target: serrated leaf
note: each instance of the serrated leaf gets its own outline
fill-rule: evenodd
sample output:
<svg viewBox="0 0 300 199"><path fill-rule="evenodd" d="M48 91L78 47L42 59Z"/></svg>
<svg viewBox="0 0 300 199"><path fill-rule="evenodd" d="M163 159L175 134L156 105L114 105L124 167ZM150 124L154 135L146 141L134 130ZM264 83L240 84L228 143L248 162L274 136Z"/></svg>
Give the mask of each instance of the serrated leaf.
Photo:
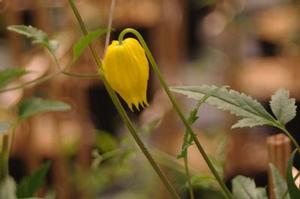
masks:
<svg viewBox="0 0 300 199"><path fill-rule="evenodd" d="M63 102L57 101L46 100L39 98L31 98L24 101L20 104L18 114L20 119L25 119L29 117L38 113L54 111L66 111L71 109L71 107L70 105Z"/></svg>
<svg viewBox="0 0 300 199"><path fill-rule="evenodd" d="M8 122L0 122L0 136L3 132L4 133L13 126L12 125L12 124Z"/></svg>
<svg viewBox="0 0 300 199"><path fill-rule="evenodd" d="M85 36L84 36L77 42L76 43L73 48L73 63L81 56L82 52L86 49L88 45L92 43L94 40L102 35L107 32L107 29L101 28L99 29L95 30L97 31L90 32Z"/></svg>
<svg viewBox="0 0 300 199"><path fill-rule="evenodd" d="M223 110L228 111L232 114L237 116L242 117L243 120L239 121L237 124L233 125L233 128L240 127L250 127L262 125L271 125L275 118L267 112L263 106L257 101L248 96L243 93L240 93L234 90L228 89L224 87L221 87L206 100L207 103L219 109ZM182 94L194 99L199 100L206 94L219 87L214 86L202 85L203 86L181 87L175 87L171 88L172 91L178 93Z"/></svg>
<svg viewBox="0 0 300 199"><path fill-rule="evenodd" d="M2 88L6 86L7 84L20 77L26 74L28 72L21 68L9 68L7 69L1 70L0 73L0 88Z"/></svg>
<svg viewBox="0 0 300 199"><path fill-rule="evenodd" d="M285 194L287 190L287 185L285 180L283 179L278 170L274 165L270 163L269 165L271 172L272 177L272 181L274 188L275 199L290 199L290 198L288 194L284 197L283 197Z"/></svg>
<svg viewBox="0 0 300 199"><path fill-rule="evenodd" d="M233 124L231 128L241 128L248 127L253 128L251 127L259 126L267 124L266 121L261 119L262 118L256 117L252 117L254 118L247 118L241 119L236 123L234 125Z"/></svg>
<svg viewBox="0 0 300 199"><path fill-rule="evenodd" d="M287 175L287 183L288 191L290 195L290 198L292 199L296 199L300 198L300 191L296 185L294 179L293 175L292 174L293 161L296 153L297 151L297 149L295 149L290 158L288 163L287 172L286 177Z"/></svg>
<svg viewBox="0 0 300 199"><path fill-rule="evenodd" d="M44 164L36 171L30 176L27 176L22 179L20 183L17 187L17 194L18 198L22 198L33 197L36 192L40 189L44 182L48 171L50 167L50 162L48 162Z"/></svg>
<svg viewBox="0 0 300 199"><path fill-rule="evenodd" d="M0 183L0 198L3 199L17 199L16 195L15 191L16 193L16 184L12 177L7 177L5 180Z"/></svg>
<svg viewBox="0 0 300 199"><path fill-rule="evenodd" d="M279 89L271 98L270 104L272 111L280 123L284 125L293 119L296 115L296 110L295 99L293 98L289 98L289 91L284 89Z"/></svg>
<svg viewBox="0 0 300 199"><path fill-rule="evenodd" d="M243 176L238 176L234 178L232 182L233 190L233 194L235 198L242 199L267 199L267 194L265 189L263 188L256 188L255 182L251 179Z"/></svg>
<svg viewBox="0 0 300 199"><path fill-rule="evenodd" d="M53 52L57 49L58 45L58 42L55 40L51 40L49 41L48 35L43 31L37 28L30 25L29 26L23 25L12 25L7 28L9 30L25 36L31 39L33 44L40 44L48 49L52 52Z"/></svg>

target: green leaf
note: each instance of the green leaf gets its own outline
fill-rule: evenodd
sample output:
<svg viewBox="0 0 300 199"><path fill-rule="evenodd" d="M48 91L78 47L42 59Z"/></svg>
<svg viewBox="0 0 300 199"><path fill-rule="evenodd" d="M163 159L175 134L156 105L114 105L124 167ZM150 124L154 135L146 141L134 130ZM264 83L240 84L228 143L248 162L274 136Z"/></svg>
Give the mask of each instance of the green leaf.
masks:
<svg viewBox="0 0 300 199"><path fill-rule="evenodd" d="M27 73L24 69L20 68L10 68L2 70L0 72L0 88L2 88L6 86L7 84L16 79L26 74Z"/></svg>
<svg viewBox="0 0 300 199"><path fill-rule="evenodd" d="M297 149L295 149L291 156L291 158L290 158L288 163L287 174L286 173L287 179L287 184L289 195L290 193L290 198L292 199L296 199L300 198L300 191L296 185L294 179L294 178L292 174L293 160L297 151Z"/></svg>
<svg viewBox="0 0 300 199"><path fill-rule="evenodd" d="M15 182L12 177L8 177L3 181L1 182L0 187L0 198L3 199L17 199L16 195L15 191L16 193L16 186Z"/></svg>
<svg viewBox="0 0 300 199"><path fill-rule="evenodd" d="M25 119L29 117L38 113L54 111L66 111L71 109L71 107L70 105L63 102L58 101L54 101L46 100L39 98L31 98L24 101L20 104L18 114L21 119Z"/></svg>
<svg viewBox="0 0 300 199"><path fill-rule="evenodd" d="M267 196L266 190L263 188L256 188L255 182L251 179L243 176L238 176L234 178L232 182L233 190L233 194L235 198L240 199L268 199Z"/></svg>
<svg viewBox="0 0 300 199"><path fill-rule="evenodd" d="M12 125L12 124L8 122L0 122L0 136L3 132L4 133L13 126Z"/></svg>
<svg viewBox="0 0 300 199"><path fill-rule="evenodd" d="M290 199L289 195L288 194L284 197L283 197L285 194L287 190L287 185L285 181L280 174L278 170L274 165L270 163L269 165L271 172L272 176L272 180L274 188L275 199Z"/></svg>
<svg viewBox="0 0 300 199"><path fill-rule="evenodd" d="M17 194L18 198L20 198L33 197L36 192L40 189L44 182L48 171L50 167L50 162L48 162L44 164L36 171L30 176L27 176L22 179L20 183L17 187Z"/></svg>
<svg viewBox="0 0 300 199"><path fill-rule="evenodd" d="M55 40L49 40L48 35L43 31L32 26L20 25L12 25L8 27L8 30L12 31L25 36L31 39L33 44L40 44L48 49L52 52L53 52L57 49L58 45L58 42Z"/></svg>
<svg viewBox="0 0 300 199"><path fill-rule="evenodd" d="M289 98L289 91L284 89L279 89L271 98L270 104L272 111L278 120L282 125L284 125L293 119L296 115L296 110L295 99L293 98Z"/></svg>
<svg viewBox="0 0 300 199"><path fill-rule="evenodd" d="M97 29L96 31L90 32L85 36L84 36L77 42L76 43L73 48L73 63L80 57L82 53L86 48L89 44L91 44L94 40L102 35L107 32L107 29L103 28L99 28L101 29Z"/></svg>
<svg viewBox="0 0 300 199"><path fill-rule="evenodd" d="M228 89L225 87L221 87L216 91L205 101L209 104L219 109L223 110L228 111L232 114L243 118L231 127L233 128L252 127L262 125L272 125L272 122L276 120L269 114L259 102L244 94L245 93L240 93L234 90ZM206 94L211 92L217 88L219 88L215 86L201 85L202 86L180 87L175 87L171 88L172 91L178 93L182 94L194 99L199 100Z"/></svg>

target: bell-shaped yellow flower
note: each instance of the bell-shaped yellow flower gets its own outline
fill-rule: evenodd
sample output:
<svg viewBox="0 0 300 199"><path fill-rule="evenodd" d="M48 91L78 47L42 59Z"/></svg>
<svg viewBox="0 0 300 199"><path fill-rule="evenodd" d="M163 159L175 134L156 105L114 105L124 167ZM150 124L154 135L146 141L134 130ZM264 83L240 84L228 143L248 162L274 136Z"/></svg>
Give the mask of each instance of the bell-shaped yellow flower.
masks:
<svg viewBox="0 0 300 199"><path fill-rule="evenodd" d="M139 104L143 107L148 105L146 97L148 78L149 80L149 68L148 61L145 54L145 51L137 40L132 38L128 38L123 40L121 44L117 41L113 41L111 45L109 45L106 51L103 61L103 68L105 77L110 85L126 102L131 110L132 112L133 110L132 104L139 110Z"/></svg>

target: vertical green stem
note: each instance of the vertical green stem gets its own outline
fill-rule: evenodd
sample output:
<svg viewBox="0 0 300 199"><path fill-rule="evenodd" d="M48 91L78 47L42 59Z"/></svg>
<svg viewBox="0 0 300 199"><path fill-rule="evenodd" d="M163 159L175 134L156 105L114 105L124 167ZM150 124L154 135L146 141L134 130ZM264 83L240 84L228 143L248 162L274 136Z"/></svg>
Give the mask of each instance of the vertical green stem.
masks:
<svg viewBox="0 0 300 199"><path fill-rule="evenodd" d="M188 188L190 197L190 199L195 199L192 185L191 180L191 179L188 163L188 155L187 155L183 157L185 170L186 175L188 184Z"/></svg>
<svg viewBox="0 0 300 199"><path fill-rule="evenodd" d="M178 105L178 104L173 96L162 75L158 67L152 54L143 38L139 32L134 29L130 28L127 28L122 31L119 36L119 42L121 43L125 35L125 34L130 33L134 34L139 40L144 49L152 67L152 68L156 74L162 86L169 98L172 103L175 110L184 124L187 130L190 134L198 149L208 166L210 170L214 176L221 187L222 190L224 195L227 199L233 199L233 197L231 193L216 170L213 165L201 144L198 139L196 135L193 131L188 122L181 111Z"/></svg>
<svg viewBox="0 0 300 199"><path fill-rule="evenodd" d="M96 52L92 45L89 45L89 48L96 63L99 68L99 74L100 78L103 82L105 87L109 94L115 106L136 143L139 147L153 168L165 186L171 194L173 198L180 199L179 195L178 194L174 188L160 168L157 164L147 148L139 136L137 132L127 114L120 102L116 94L112 89L105 78L103 72L102 68L102 64L99 58L98 57ZM81 17L73 0L69 0L69 3L79 23L81 29L84 35L88 33Z"/></svg>

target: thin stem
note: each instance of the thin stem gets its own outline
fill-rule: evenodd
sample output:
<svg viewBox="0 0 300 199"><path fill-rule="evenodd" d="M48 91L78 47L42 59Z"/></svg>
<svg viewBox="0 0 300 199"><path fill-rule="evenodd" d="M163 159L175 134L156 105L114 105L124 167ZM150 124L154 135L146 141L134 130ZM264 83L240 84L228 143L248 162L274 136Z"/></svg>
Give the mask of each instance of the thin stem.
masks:
<svg viewBox="0 0 300 199"><path fill-rule="evenodd" d="M99 79L99 75L98 74L88 73L83 74L81 73L76 73L72 72L62 71L62 74L72 77L76 78L80 78L84 79L86 78L90 79L92 78Z"/></svg>
<svg viewBox="0 0 300 199"><path fill-rule="evenodd" d="M289 138L297 149L300 154L300 147L296 140L294 138L291 134L284 126L280 125L276 125L276 127L282 130Z"/></svg>
<svg viewBox="0 0 300 199"><path fill-rule="evenodd" d="M119 36L119 41L121 44L123 39L125 35L125 34L130 33L134 34L138 39L145 50L147 56L151 64L152 68L156 74L162 86L169 98L172 103L175 110L184 124L187 130L190 134L198 149L208 166L210 170L214 176L221 187L222 190L224 195L227 199L233 199L233 197L231 193L216 170L213 165L201 144L198 139L196 135L190 126L180 109L177 102L173 96L162 75L156 63L154 58L147 45L140 33L134 29L128 28L122 31Z"/></svg>
<svg viewBox="0 0 300 199"><path fill-rule="evenodd" d="M105 43L105 47L104 49L106 50L108 46L110 38L110 36L112 25L113 17L114 9L116 4L116 0L111 0L111 4L110 9L109 16L107 29L108 29L106 36Z"/></svg>
<svg viewBox="0 0 300 199"><path fill-rule="evenodd" d="M190 196L190 199L195 199L195 198L192 185L191 180L191 179L188 163L188 155L187 155L183 157L185 170L186 175L188 184L188 188Z"/></svg>
<svg viewBox="0 0 300 199"><path fill-rule="evenodd" d="M30 81L29 81L17 86L14 86L6 88L0 90L0 94L1 93L14 90L20 89L31 86L34 84L37 84L42 83L60 74L62 72L60 71L58 72L57 72L47 75L42 76Z"/></svg>
<svg viewBox="0 0 300 199"><path fill-rule="evenodd" d="M173 198L180 199L179 195L178 194L158 165L141 139L123 107L121 104L119 99L108 83L103 73L102 67L102 63L98 57L96 52L92 45L89 44L89 48L94 59L99 69L99 76L100 78L103 82L105 87L115 106L136 143L139 147L153 168L161 180L173 197ZM78 11L76 6L73 0L69 0L69 3L77 20L84 35L88 33L85 26L80 14Z"/></svg>

